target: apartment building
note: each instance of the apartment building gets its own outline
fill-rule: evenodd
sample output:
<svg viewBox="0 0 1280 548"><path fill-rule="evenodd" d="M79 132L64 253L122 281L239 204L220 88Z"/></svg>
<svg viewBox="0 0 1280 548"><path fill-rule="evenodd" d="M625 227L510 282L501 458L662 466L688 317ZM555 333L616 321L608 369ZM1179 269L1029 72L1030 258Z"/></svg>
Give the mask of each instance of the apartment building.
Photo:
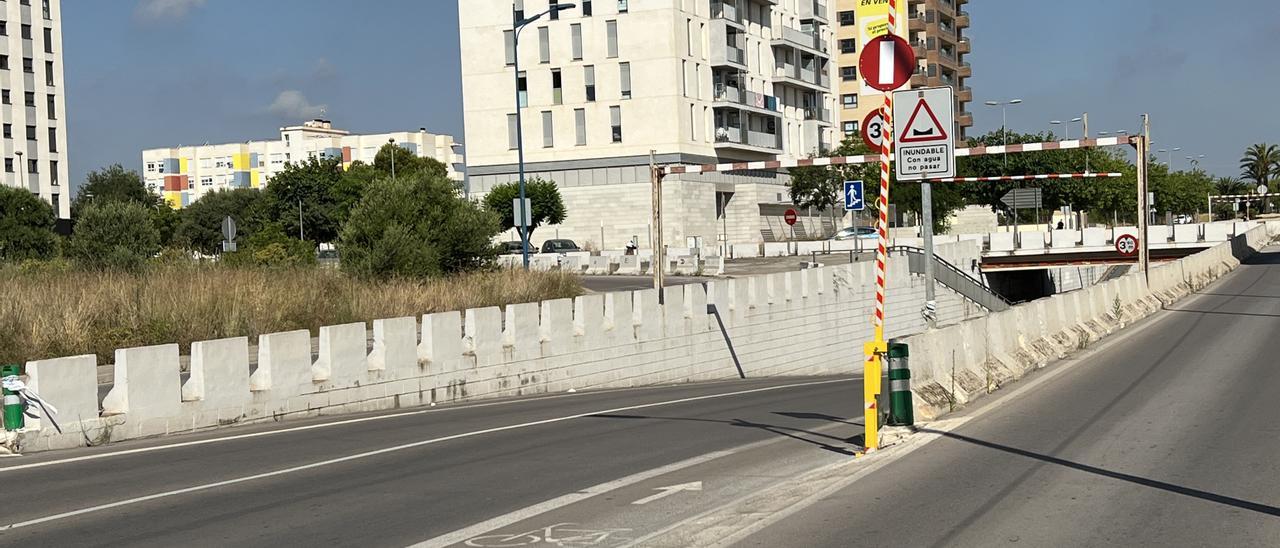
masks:
<svg viewBox="0 0 1280 548"><path fill-rule="evenodd" d="M65 95L62 62L60 0L0 0L0 43L5 44L0 54L0 111L3 115L4 185L24 188L50 203L59 218L69 218L71 197L68 176Z"/></svg>
<svg viewBox="0 0 1280 548"><path fill-rule="evenodd" d="M142 152L144 182L149 190L164 197L170 207L181 208L191 204L208 192L231 188L258 188L264 185L289 162L300 162L310 157L340 158L345 169L356 161L372 163L379 148L391 142L421 157L430 157L445 164L451 179L462 181L465 171L461 145L448 135L431 134L425 130L359 135L335 128L329 120L309 120L302 125L280 128L280 140L248 141L244 143L215 144L149 149Z"/></svg>
<svg viewBox="0 0 1280 548"><path fill-rule="evenodd" d="M513 19L528 19L548 9L548 0L458 0L468 168L472 191L481 195L498 184L517 180L516 102L520 104L527 175L556 181L569 212L562 225L541 228L532 236L535 242L558 236L597 246L619 248L634 237L642 248L651 242L649 162L652 150L658 164L694 164L809 156L839 142L834 111L831 15L827 3L810 0L581 0L574 9L544 16L524 26L519 35L519 76L515 72ZM695 244L711 248L718 239L744 244L772 238L785 228L780 219L789 202L786 173L741 171L670 177L664 181L664 240L671 246Z"/></svg>
<svg viewBox="0 0 1280 548"><path fill-rule="evenodd" d="M973 74L965 57L971 50L970 40L963 35L969 24L969 14L962 9L967 0L903 0L898 3L895 33L906 38L913 47L919 65L909 84L911 88L951 86L956 90L956 135L961 138L974 122L967 106L972 100L972 92L964 81ZM857 135L866 116L883 105L883 93L866 86L857 71L858 59L864 44L883 33L888 11L887 0L835 0L837 4L837 39L840 53L836 60L839 68L840 128L844 136Z"/></svg>

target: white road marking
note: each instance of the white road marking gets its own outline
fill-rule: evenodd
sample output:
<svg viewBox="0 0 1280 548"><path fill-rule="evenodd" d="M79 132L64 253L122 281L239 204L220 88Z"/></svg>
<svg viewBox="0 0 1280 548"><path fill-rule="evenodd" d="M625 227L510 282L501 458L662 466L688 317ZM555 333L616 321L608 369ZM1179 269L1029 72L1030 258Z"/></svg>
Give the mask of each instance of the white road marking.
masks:
<svg viewBox="0 0 1280 548"><path fill-rule="evenodd" d="M880 85L890 85L895 81L896 77L895 46L895 41L888 40L880 43L878 75Z"/></svg>
<svg viewBox="0 0 1280 548"><path fill-rule="evenodd" d="M697 481L677 485L655 488L659 492L630 503L634 505L643 505L666 497L682 491L702 491L702 481Z"/></svg>
<svg viewBox="0 0 1280 548"><path fill-rule="evenodd" d="M594 415L615 413L655 407L800 387L846 382L849 379L836 379L772 386L747 390L691 397L588 412L479 430L423 440L282 469L128 499L41 517L1 526L0 531L22 528L119 507L273 477L415 448L492 433L562 422Z"/></svg>

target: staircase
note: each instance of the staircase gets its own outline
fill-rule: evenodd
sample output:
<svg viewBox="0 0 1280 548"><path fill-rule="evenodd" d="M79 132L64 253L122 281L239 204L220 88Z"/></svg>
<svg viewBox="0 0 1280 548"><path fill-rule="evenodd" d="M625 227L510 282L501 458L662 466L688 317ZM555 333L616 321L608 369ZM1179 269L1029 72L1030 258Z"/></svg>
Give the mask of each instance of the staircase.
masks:
<svg viewBox="0 0 1280 548"><path fill-rule="evenodd" d="M975 278L965 271L935 255L933 255L935 280L989 311L996 312L1007 310L1013 304L996 293L979 278ZM926 255L922 249L908 246L895 246L888 249L891 254L905 255L908 259L910 273L924 275Z"/></svg>

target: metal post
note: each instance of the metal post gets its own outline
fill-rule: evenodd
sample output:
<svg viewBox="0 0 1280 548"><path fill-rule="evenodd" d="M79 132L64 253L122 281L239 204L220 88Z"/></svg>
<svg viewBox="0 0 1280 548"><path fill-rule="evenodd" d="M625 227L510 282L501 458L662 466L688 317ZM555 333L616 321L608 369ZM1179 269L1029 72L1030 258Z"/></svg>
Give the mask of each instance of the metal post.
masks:
<svg viewBox="0 0 1280 548"><path fill-rule="evenodd" d="M921 229L923 238L924 254L925 294L926 298L924 314L927 323L930 328L936 327L936 303L934 261L932 194L931 183L925 179L921 184L922 208L922 225ZM892 377L892 369L890 373Z"/></svg>
<svg viewBox="0 0 1280 548"><path fill-rule="evenodd" d="M890 342L887 349L888 367L888 374L890 386L890 407L887 421L887 425L900 426L912 426L914 422L912 395L910 384L909 355L909 349L907 344L898 342Z"/></svg>
<svg viewBox="0 0 1280 548"><path fill-rule="evenodd" d="M301 199L298 200L299 214L299 241L305 241L303 223L303 214L302 203Z"/></svg>
<svg viewBox="0 0 1280 548"><path fill-rule="evenodd" d="M662 290L664 282L664 272L665 252L663 240L662 217L662 204L661 185L663 175L656 165L656 151L650 150L650 176L652 192L652 217L654 240L652 264L654 288L658 290L660 299L662 298Z"/></svg>
<svg viewBox="0 0 1280 548"><path fill-rule="evenodd" d="M518 162L519 210L514 212L518 218L518 225L520 229L523 267L527 271L530 265L529 252L528 253L529 243L525 209L526 189L522 128L519 82L519 55L518 51L519 34L523 27L522 22L516 19L515 5L513 3L513 53L514 77L513 81L516 104L516 129Z"/></svg>
<svg viewBox="0 0 1280 548"><path fill-rule="evenodd" d="M1149 133L1148 116L1143 114L1144 134L1134 138L1137 155L1136 165L1137 169L1138 215L1137 214L1139 238L1139 266L1145 278L1149 281L1149 233L1147 220L1149 207L1147 198L1148 180L1147 137Z"/></svg>
<svg viewBox="0 0 1280 548"><path fill-rule="evenodd" d="M9 431L16 431L22 429L25 425L21 400L17 394L5 388L2 392L3 398L3 422L4 430ZM19 366L15 364L0 366L0 378L19 375L20 370Z"/></svg>
<svg viewBox="0 0 1280 548"><path fill-rule="evenodd" d="M389 139L389 144L393 147L389 150L391 157L391 176L394 182L396 178L395 163L395 142L394 138Z"/></svg>

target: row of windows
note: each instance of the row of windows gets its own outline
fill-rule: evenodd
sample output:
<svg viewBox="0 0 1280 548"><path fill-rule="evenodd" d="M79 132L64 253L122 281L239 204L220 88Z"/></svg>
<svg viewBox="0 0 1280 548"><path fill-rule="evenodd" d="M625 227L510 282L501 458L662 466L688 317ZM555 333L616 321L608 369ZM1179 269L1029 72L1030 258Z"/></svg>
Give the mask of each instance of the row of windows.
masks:
<svg viewBox="0 0 1280 548"><path fill-rule="evenodd" d="M52 175L51 184L55 185L59 185L58 174L58 160L49 160L50 172ZM28 159L27 162L28 173L35 174L39 173L39 161L36 159ZM13 158L5 158L5 171L8 173L14 173L15 166L15 162Z"/></svg>
<svg viewBox="0 0 1280 548"><path fill-rule="evenodd" d="M581 0L578 4L579 13L584 17L589 17L593 15L593 5L592 0ZM525 8L523 0L515 0L513 6L516 20L523 20L525 17ZM551 20L559 20L559 11L554 6L559 0L548 0L549 10L550 8L549 16ZM618 13L627 13L629 9L629 0L616 0Z"/></svg>
<svg viewBox="0 0 1280 548"><path fill-rule="evenodd" d="M607 20L606 25L606 58L618 58L617 20ZM570 25L571 53L572 61L583 61L582 29L581 24L575 23ZM551 63L550 48L550 27L543 26L538 28L539 63L546 64ZM514 31L508 30L504 32L505 52L505 64L511 66L515 64L515 38Z"/></svg>
<svg viewBox="0 0 1280 548"><path fill-rule="evenodd" d="M57 147L57 129L51 126L48 130L49 152L58 152ZM26 140L37 141L37 127L29 124L26 128ZM13 139L13 128L11 123L3 123L3 139Z"/></svg>
<svg viewBox="0 0 1280 548"><path fill-rule="evenodd" d="M55 86L54 77L54 61L46 61L45 66L46 86ZM25 73L34 74L34 62L32 58L23 58L23 70ZM9 55L0 54L0 69L7 70L10 68L9 59Z"/></svg>
<svg viewBox="0 0 1280 548"><path fill-rule="evenodd" d="M575 145L582 146L587 144L587 122L585 109L579 108L574 110L575 136ZM543 139L542 147L547 148L554 148L554 113L550 111L541 111L541 116ZM622 143L622 129L621 106L609 106L610 119L611 143ZM508 123L509 149L514 151L519 145L516 114L507 114Z"/></svg>
<svg viewBox="0 0 1280 548"><path fill-rule="evenodd" d="M595 65L584 65L583 70L584 97L586 102L594 102L597 98ZM618 62L619 93L621 99L628 99L632 97L630 62ZM563 104L563 78L561 68L551 69L551 86L552 104ZM519 107L528 107L528 75L523 71L518 75L516 84L517 88Z"/></svg>
<svg viewBox="0 0 1280 548"><path fill-rule="evenodd" d="M53 53L53 40L51 28L43 28L44 50L47 53ZM32 26L24 23L21 27L21 38L27 40L32 40ZM7 22L0 20L0 36L8 36Z"/></svg>
<svg viewBox="0 0 1280 548"><path fill-rule="evenodd" d="M53 120L57 119L56 99L54 94L46 94L46 106L48 119ZM36 107L36 96L35 92L24 92L24 104L28 107ZM10 89L2 89L0 92L0 104L7 105L12 105Z"/></svg>

